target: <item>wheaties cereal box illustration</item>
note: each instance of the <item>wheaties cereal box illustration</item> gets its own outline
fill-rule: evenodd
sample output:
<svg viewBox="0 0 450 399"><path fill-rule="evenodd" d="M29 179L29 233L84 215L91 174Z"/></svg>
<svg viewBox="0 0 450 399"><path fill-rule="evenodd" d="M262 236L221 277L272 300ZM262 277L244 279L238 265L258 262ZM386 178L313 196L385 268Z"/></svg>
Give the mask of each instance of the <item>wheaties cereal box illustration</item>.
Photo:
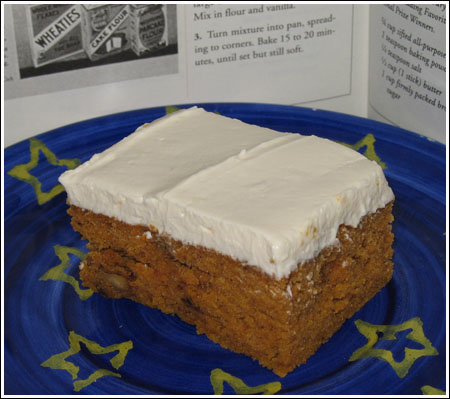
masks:
<svg viewBox="0 0 450 399"><path fill-rule="evenodd" d="M26 13L31 49L33 64L37 67L58 61L64 60L80 54L84 57L81 35L81 14L79 5L65 4L36 4L27 6Z"/></svg>
<svg viewBox="0 0 450 399"><path fill-rule="evenodd" d="M80 6L82 12L83 44L84 48L89 58L94 61L129 49L129 41L127 37L128 23L130 12L130 6L121 4L91 5L85 4Z"/></svg>
<svg viewBox="0 0 450 399"><path fill-rule="evenodd" d="M132 50L139 56L145 53L164 47L168 45L167 7L166 5L159 5L155 4L151 5L130 5L130 13L129 34Z"/></svg>

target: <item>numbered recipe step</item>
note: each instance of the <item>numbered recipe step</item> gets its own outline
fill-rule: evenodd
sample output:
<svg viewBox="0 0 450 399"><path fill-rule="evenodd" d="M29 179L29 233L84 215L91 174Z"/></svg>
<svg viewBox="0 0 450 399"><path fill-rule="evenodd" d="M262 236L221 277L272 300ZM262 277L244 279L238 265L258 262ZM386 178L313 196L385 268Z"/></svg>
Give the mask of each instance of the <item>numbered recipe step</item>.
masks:
<svg viewBox="0 0 450 399"><path fill-rule="evenodd" d="M190 17L193 22L194 31L192 35L194 46L194 54L193 65L197 67L235 62L258 61L270 58L280 57L303 56L313 51L315 43L319 41L334 40L336 16L332 12L318 9L313 16L302 16L297 13L288 13L295 8L295 4L227 5L213 5L199 4L192 7Z"/></svg>

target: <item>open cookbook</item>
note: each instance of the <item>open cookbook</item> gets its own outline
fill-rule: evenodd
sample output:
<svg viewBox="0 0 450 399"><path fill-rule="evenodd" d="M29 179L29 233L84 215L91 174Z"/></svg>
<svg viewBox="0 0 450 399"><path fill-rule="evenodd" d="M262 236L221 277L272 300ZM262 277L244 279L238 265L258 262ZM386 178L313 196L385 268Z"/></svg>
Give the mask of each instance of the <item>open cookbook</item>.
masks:
<svg viewBox="0 0 450 399"><path fill-rule="evenodd" d="M335 111L380 120L420 134L444 143L446 139L446 24L448 11L445 3L368 5L314 4L116 4L2 4L4 15L4 145L8 146L24 139L67 124L117 112L163 105L205 102L249 102L287 104Z"/></svg>

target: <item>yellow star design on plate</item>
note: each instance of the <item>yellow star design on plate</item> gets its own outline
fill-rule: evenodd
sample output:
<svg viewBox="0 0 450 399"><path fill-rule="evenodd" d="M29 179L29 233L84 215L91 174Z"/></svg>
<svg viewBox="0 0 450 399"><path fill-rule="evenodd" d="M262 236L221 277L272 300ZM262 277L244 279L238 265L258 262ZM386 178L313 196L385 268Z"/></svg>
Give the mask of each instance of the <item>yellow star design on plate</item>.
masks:
<svg viewBox="0 0 450 399"><path fill-rule="evenodd" d="M376 325L356 319L355 324L359 331L366 337L368 341L366 345L356 350L348 361L353 361L366 358L375 357L381 360L388 362L400 378L405 377L416 360L424 356L434 356L439 354L426 337L423 330L423 324L420 318L416 317L398 325ZM396 362L391 351L384 349L373 348L379 340L393 340L397 339L395 334L399 332L409 330L413 330L405 337L410 340L418 343L422 345L424 349L414 349L405 347L405 355L403 361ZM377 332L383 333L380 339Z"/></svg>
<svg viewBox="0 0 450 399"><path fill-rule="evenodd" d="M367 147L363 154L365 156L369 159L375 161L379 164L382 169L387 169L387 166L376 153L374 144L376 140L373 134L369 133L363 138L354 144L350 144L343 142L338 142L341 144L353 149L357 151L362 148Z"/></svg>
<svg viewBox="0 0 450 399"><path fill-rule="evenodd" d="M166 105L165 110L167 116L169 114L177 111L181 109L180 108L173 106L167 106Z"/></svg>
<svg viewBox="0 0 450 399"><path fill-rule="evenodd" d="M167 106L166 105L165 110L166 115L167 115L174 112L181 110L182 109L175 106ZM215 112L215 114L220 115L220 113L219 112Z"/></svg>
<svg viewBox="0 0 450 399"><path fill-rule="evenodd" d="M72 286L80 298L81 300L85 300L93 295L93 291L90 289L81 289L78 281L72 276L65 273L64 270L71 266L69 257L69 253L70 253L76 256L82 261L87 257L86 253L76 248L58 245L54 245L54 252L61 262L58 265L51 268L41 277L38 279L41 281L46 281L50 280L57 281L62 281L72 285Z"/></svg>
<svg viewBox="0 0 450 399"><path fill-rule="evenodd" d="M437 388L433 387L429 385L424 385L426 386L422 386L421 389L423 395L445 395L446 393L444 391Z"/></svg>
<svg viewBox="0 0 450 399"><path fill-rule="evenodd" d="M133 341L127 341L119 344L115 344L105 347L103 347L95 342L87 339L82 336L77 334L73 331L69 332L69 341L70 347L67 351L54 355L40 365L57 370L55 369L66 370L72 377L72 381L77 379L80 368L73 363L65 359L81 351L80 343L83 343L91 353L96 355L105 354L118 351L117 355L109 360L114 369L118 370L123 365L129 350L133 348ZM104 369L98 369L85 379L74 381L73 386L77 392L104 376L114 376L120 378L120 374L110 370Z"/></svg>
<svg viewBox="0 0 450 399"><path fill-rule="evenodd" d="M41 205L47 202L65 190L61 184L57 184L48 192L43 192L41 188L43 183L29 172L39 164L39 152L43 153L49 163L55 166L65 166L69 169L73 169L81 163L79 159L58 159L56 156L43 142L36 138L32 138L29 140L30 144L30 161L27 163L17 165L7 172L11 176L27 183L31 185L35 192L38 203Z"/></svg>
<svg viewBox="0 0 450 399"><path fill-rule="evenodd" d="M272 395L279 391L281 388L281 383L277 381L252 387L247 385L240 379L218 368L211 371L210 378L211 384L213 387L215 395L221 395L224 389L223 385L225 381L227 383L232 387L236 394L241 395L259 394Z"/></svg>

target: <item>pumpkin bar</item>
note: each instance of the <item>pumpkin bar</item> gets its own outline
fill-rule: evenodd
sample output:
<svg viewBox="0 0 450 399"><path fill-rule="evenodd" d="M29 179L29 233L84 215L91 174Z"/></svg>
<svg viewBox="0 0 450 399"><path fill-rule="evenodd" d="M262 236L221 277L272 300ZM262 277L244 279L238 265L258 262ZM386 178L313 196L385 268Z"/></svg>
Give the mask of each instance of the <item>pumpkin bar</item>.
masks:
<svg viewBox="0 0 450 399"><path fill-rule="evenodd" d="M166 313L176 315L225 348L249 356L282 377L307 360L357 311L389 282L393 274L391 225L394 196L379 165L350 148L326 139L294 133L282 133L193 107L174 112L141 127L127 137L73 170L66 171L59 179L66 189L73 228L88 241L89 255L80 265L80 275L84 285L109 298L128 298Z"/></svg>

